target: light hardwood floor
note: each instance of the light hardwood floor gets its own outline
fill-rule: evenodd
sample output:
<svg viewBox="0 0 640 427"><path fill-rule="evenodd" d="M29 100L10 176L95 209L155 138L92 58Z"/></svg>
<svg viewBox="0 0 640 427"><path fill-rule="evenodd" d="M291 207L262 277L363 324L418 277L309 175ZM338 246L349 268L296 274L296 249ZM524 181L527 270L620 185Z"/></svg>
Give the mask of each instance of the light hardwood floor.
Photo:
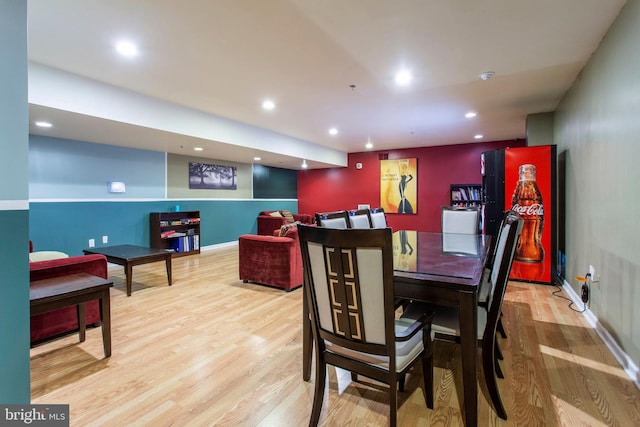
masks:
<svg viewBox="0 0 640 427"><path fill-rule="evenodd" d="M123 268L114 266L108 270L115 286L111 291L113 355L104 360L100 328L89 330L85 343L78 343L75 334L31 349L31 378L32 404L70 403L71 426L307 426L313 395L313 382L302 381L301 289L290 292L238 281L237 247L229 247L173 260L174 285L168 288L163 262L134 267L133 295L127 298L124 289ZM567 300L552 296L553 287L510 282L506 297L503 319L509 338L500 342L506 360L500 362L507 378L498 381L509 419L505 421L498 419L486 400L482 386L479 393L479 426L559 426L640 425L640 393L581 315L569 309ZM460 406L462 386L458 345L438 342L435 346L435 410L427 409L424 402L420 368L407 379L406 391L400 394L398 422L400 426L463 425ZM382 426L388 423L388 394L383 386L350 382L350 376L329 367L329 380L321 420L321 426Z"/></svg>

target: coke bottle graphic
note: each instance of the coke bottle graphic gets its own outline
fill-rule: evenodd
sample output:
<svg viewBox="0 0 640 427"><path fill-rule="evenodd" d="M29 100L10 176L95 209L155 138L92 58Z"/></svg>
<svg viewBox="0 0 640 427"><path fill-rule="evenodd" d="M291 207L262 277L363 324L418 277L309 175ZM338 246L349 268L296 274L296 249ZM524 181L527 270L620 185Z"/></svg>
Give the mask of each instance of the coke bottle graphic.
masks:
<svg viewBox="0 0 640 427"><path fill-rule="evenodd" d="M536 169L535 165L529 164L524 164L519 166L519 179L512 197L512 210L523 216L524 222L522 232L519 242L516 249L515 260L527 263L541 263L544 258L544 250L541 242L544 223L544 211L542 197L536 181Z"/></svg>

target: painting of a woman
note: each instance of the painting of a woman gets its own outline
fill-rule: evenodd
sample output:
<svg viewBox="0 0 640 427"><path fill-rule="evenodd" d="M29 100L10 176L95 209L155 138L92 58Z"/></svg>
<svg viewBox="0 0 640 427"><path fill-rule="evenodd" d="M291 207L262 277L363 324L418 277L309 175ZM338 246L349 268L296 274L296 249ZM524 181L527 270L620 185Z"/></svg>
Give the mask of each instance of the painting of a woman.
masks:
<svg viewBox="0 0 640 427"><path fill-rule="evenodd" d="M408 214L417 214L417 159L413 158L405 159L390 160L386 159L380 161L380 183L381 205L385 211L389 213Z"/></svg>
<svg viewBox="0 0 640 427"><path fill-rule="evenodd" d="M413 214L413 208L411 204L407 199L406 190L408 183L413 180L413 176L409 172L409 160L400 160L398 164L400 179L399 185L398 185L400 197L400 202L398 206L398 213L407 214Z"/></svg>

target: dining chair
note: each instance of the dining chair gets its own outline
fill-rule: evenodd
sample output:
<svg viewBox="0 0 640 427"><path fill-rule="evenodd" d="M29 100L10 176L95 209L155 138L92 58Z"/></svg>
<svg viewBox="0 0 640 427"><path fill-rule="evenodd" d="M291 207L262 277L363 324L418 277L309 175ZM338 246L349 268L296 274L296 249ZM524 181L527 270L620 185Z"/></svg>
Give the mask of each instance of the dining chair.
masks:
<svg viewBox="0 0 640 427"><path fill-rule="evenodd" d="M370 210L370 214L372 226L372 228L387 228L387 223L385 213L383 207L379 207Z"/></svg>
<svg viewBox="0 0 640 427"><path fill-rule="evenodd" d="M433 313L423 313L415 319L395 319L393 271L392 229L332 229L300 225L299 232L305 276L304 288L306 292L316 353L315 385L313 402L309 426L316 426L319 420L323 401L328 365L348 370L354 375L360 375L387 384L390 391L390 425L395 427L397 415L398 383L415 363L422 361L425 398L428 407L433 408L433 396L432 392L433 372L430 323Z"/></svg>
<svg viewBox="0 0 640 427"><path fill-rule="evenodd" d="M478 338L481 350L484 380L492 403L497 415L503 419L507 420L507 415L501 400L496 380L496 330L508 281L516 246L522 230L523 224L522 218L511 211L505 219L497 244L493 267L489 278L490 290L487 303L488 310L481 309L477 311L478 319ZM432 339L439 340L458 341L460 336L460 320L458 310L447 307L428 305L413 301L403 313L402 318L412 319L420 316L426 310L435 310L435 315L432 322Z"/></svg>
<svg viewBox="0 0 640 427"><path fill-rule="evenodd" d="M496 251L497 243L500 238L500 234L505 220L512 211L505 211L503 217L497 230L497 233L492 240L491 244L490 253L483 274L483 278L478 293L478 305L488 310L487 302L489 294L489 291L491 287L488 279L490 276ZM497 328L503 338L508 338L500 317ZM498 346L497 351L499 360L503 358ZM500 370L498 375L501 379L502 377Z"/></svg>
<svg viewBox="0 0 640 427"><path fill-rule="evenodd" d="M373 228L370 215L370 210L367 208L363 209L353 210L348 212L349 216L348 215L349 223L349 228L358 229L368 229Z"/></svg>
<svg viewBox="0 0 640 427"><path fill-rule="evenodd" d="M337 211L320 213L316 212L315 215L316 220L316 224L318 227L338 229L344 229L349 228L350 223L349 222L348 213L345 209L340 211Z"/></svg>
<svg viewBox="0 0 640 427"><path fill-rule="evenodd" d="M442 233L479 234L480 230L480 212L478 206L467 207L443 206L441 210L441 229Z"/></svg>

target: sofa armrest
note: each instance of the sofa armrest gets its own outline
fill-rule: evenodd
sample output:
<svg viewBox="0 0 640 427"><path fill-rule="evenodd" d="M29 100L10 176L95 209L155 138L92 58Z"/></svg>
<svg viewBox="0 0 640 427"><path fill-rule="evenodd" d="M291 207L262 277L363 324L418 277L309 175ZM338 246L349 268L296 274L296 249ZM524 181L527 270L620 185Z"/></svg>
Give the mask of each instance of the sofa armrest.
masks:
<svg viewBox="0 0 640 427"><path fill-rule="evenodd" d="M273 231L280 228L285 222L284 217L264 216L257 216L257 231L258 235L272 235Z"/></svg>
<svg viewBox="0 0 640 427"><path fill-rule="evenodd" d="M251 281L257 283L269 285L289 290L299 287L303 280L303 274L300 249L297 238L256 235L241 235L239 239L239 278L244 281Z"/></svg>
<svg viewBox="0 0 640 427"><path fill-rule="evenodd" d="M313 216L308 214L293 214L294 219L297 221L299 221L304 224L312 224L313 218Z"/></svg>
<svg viewBox="0 0 640 427"><path fill-rule="evenodd" d="M103 255L93 254L58 259L30 262L30 280L33 281L70 275L84 273L108 279L108 269L107 258ZM30 317L30 340L32 345L44 341L78 330L77 310L73 305ZM101 320L98 300L93 300L86 303L86 325L99 324Z"/></svg>
<svg viewBox="0 0 640 427"><path fill-rule="evenodd" d="M30 280L33 281L80 273L84 273L104 278L108 278L108 269L107 260L104 255L92 254L94 255L84 255L58 259L41 261L37 261L29 263L30 271Z"/></svg>

